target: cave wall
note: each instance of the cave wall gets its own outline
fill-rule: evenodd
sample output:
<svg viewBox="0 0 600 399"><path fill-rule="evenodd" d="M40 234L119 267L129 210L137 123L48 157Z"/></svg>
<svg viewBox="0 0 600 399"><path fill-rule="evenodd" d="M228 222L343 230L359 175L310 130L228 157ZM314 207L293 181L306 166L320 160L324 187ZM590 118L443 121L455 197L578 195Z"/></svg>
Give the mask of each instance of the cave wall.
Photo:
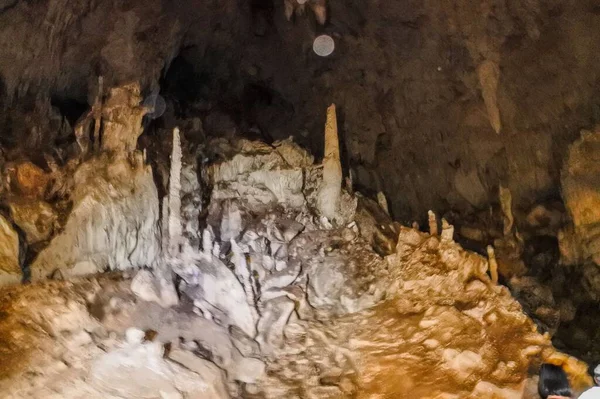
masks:
<svg viewBox="0 0 600 399"><path fill-rule="evenodd" d="M395 217L402 220L425 214L427 210L469 210L495 200L498 183L510 187L517 206L526 206L540 198L558 194L559 170L568 144L576 138L580 129L595 124L600 116L599 85L594 55L600 44L600 9L587 1L500 0L416 1L393 2L381 0L328 1L328 22L320 27L310 13L286 22L282 2L229 0L136 1L50 0L28 1L0 1L0 78L3 95L2 103L15 110L28 98L49 96L91 102L97 75L105 76L106 86L136 78L147 90L162 82L164 87L189 83L188 92L197 93L188 109L200 109L204 118L217 111L231 114L236 123L255 122L274 139L292 136L318 154L322 148L322 134L326 107L333 102L338 106L340 133L344 144L346 165L354 171L355 183L367 191L385 191ZM487 59L499 66L497 101L502 127L499 135L493 130L480 89L476 68ZM312 52L312 39L322 32L334 36L337 50L328 58L320 58ZM182 79L182 72L169 74L169 66L176 57L191 67L195 79ZM266 101L252 94L255 87L266 89ZM1 135L10 134L3 123Z"/></svg>

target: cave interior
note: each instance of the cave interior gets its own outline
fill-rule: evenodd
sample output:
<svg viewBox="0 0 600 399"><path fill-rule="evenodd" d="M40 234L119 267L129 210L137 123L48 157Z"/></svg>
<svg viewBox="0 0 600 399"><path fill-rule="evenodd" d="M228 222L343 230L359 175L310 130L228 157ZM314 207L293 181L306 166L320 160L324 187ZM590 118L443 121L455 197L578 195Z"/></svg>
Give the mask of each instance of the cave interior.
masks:
<svg viewBox="0 0 600 399"><path fill-rule="evenodd" d="M236 398L441 397L536 398L537 369L543 361L563 365L574 387L590 384L588 372L600 359L600 233L600 163L595 161L600 143L600 72L594 55L600 47L600 6L591 0L443 0L439 1L323 0L0 0L0 235L0 303L0 387L15 398L136 397ZM81 326L91 341L121 339L170 358L184 371L162 364L151 372L136 369L119 381L117 360L101 362L94 351L73 363L61 357L65 370L52 367L58 355L48 355L33 372L31 359L46 345L91 346L74 328L54 334L45 319L68 314L67 308L104 331L99 334ZM487 316L511 299L506 312L516 314L510 346ZM204 396L167 383L174 373L205 387ZM219 338L186 338L192 331L216 328L234 342L221 345ZM306 349L311 343L337 360L335 366ZM32 381L30 374L56 381L46 392ZM120 352L107 344L105 351L134 361L142 352ZM545 342L534 344L525 332L526 321ZM148 393L124 379L149 378ZM454 328L462 342L444 341L443 331ZM417 350L385 344L396 340L417 345ZM468 275L453 289L456 269ZM464 349L482 343L486 353ZM435 291L440 299L430 303L426 293ZM382 326L378 332L367 329L368 322ZM78 377L58 377L76 368ZM353 342L352 324L361 325ZM339 294L337 283L353 294ZM233 346L226 358L216 354ZM522 355L532 344L540 350ZM483 305L481 320L472 315ZM330 184L335 193L323 200ZM474 281L485 281L485 294Z"/></svg>

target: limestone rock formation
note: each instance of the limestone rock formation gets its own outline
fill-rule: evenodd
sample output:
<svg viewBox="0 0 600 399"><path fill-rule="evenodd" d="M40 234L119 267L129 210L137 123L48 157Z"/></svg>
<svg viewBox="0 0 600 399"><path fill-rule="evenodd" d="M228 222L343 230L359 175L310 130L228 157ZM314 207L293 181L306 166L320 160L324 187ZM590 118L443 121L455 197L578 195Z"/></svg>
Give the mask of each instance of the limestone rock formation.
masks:
<svg viewBox="0 0 600 399"><path fill-rule="evenodd" d="M330 320L325 328L318 322L302 320L289 324L285 331L288 341L269 365L269 377L264 386L263 393L267 399L290 395L295 388L293 381L303 381L303 394L309 396L315 392L323 393L333 386L336 397L366 397L381 395L397 398L428 397L458 397L481 398L490 392L507 397L522 397L526 383L523 373L532 365L544 361L560 364L571 374L576 388L590 383L585 364L554 351L548 337L538 333L534 324L521 312L521 308L506 289L492 283L486 273L487 263L483 258L463 250L455 243L402 227L398 241L397 253L386 258L395 290L389 290L385 300L371 308ZM306 347L302 352L308 359L308 363L296 361L299 351ZM313 383L306 383L306 375L314 375ZM319 364L317 372L311 371Z"/></svg>
<svg viewBox="0 0 600 399"><path fill-rule="evenodd" d="M338 134L336 109L334 103L327 109L327 120L325 126L325 135L324 144L325 142L323 165L323 177L317 200L317 205L320 213L332 221L338 217L338 210L340 206L340 197L342 186L342 171L340 159L339 139Z"/></svg>
<svg viewBox="0 0 600 399"><path fill-rule="evenodd" d="M32 197L42 199L48 187L50 176L47 174L40 168L30 162L24 162L15 166L14 173L11 179L16 191L20 194L27 197Z"/></svg>
<svg viewBox="0 0 600 399"><path fill-rule="evenodd" d="M137 140L142 132L142 118L148 110L141 105L142 98L140 94L140 88L138 82L112 88L109 93L106 101L102 106L102 110L101 115L104 126L102 134L101 145L102 150L111 152L128 154L135 150L137 146Z"/></svg>
<svg viewBox="0 0 600 399"><path fill-rule="evenodd" d="M54 209L46 202L39 200L14 200L9 203L12 218L19 227L25 232L28 244L33 244L48 240L52 235L58 221L58 216Z"/></svg>
<svg viewBox="0 0 600 399"><path fill-rule="evenodd" d="M571 234L567 227L561 235L561 251L564 260L579 263L591 261L600 266L600 242L598 238L600 218L600 209L598 205L600 198L600 192L598 188L600 184L600 170L598 154L600 147L600 131L582 131L580 138L570 146L569 153L564 165L562 173L562 193L573 227ZM578 256L570 255L577 252Z"/></svg>
<svg viewBox="0 0 600 399"><path fill-rule="evenodd" d="M0 322L0 335L17 325L26 332L9 336L4 350L16 377L0 389L36 397L52 391L64 398L125 396L139 398L159 396L214 398L253 396L275 398L300 396L309 398L386 396L393 397L484 397L489 394L521 396L528 382L528 371L546 360L564 366L577 387L591 383L582 363L553 349L548 335L541 335L505 287L498 286L488 275L488 260L462 249L452 238L453 227L443 217L441 235L431 235L393 223L375 201L363 200L355 221L335 229L318 211L315 200L322 175L291 141L273 147L263 143L232 140L206 144L223 150L223 158L203 172L206 183L213 183L200 250L185 233L175 256L164 257L159 246L158 196L147 167L138 162L135 168L126 157L118 157L102 170L103 156L84 162L76 174L75 205L63 233L74 232L74 220L85 227L88 219L79 219L81 203L92 193L98 197L93 209L117 215L136 214L143 205L121 187L146 187L145 194L152 195L151 221L144 219L153 234L138 237L147 255L155 247L154 270L141 270L132 281L106 276L72 282L50 282L37 286L11 288L10 300L0 307L8 316ZM303 183L297 190L276 182L252 187L249 177L262 168L271 169L275 178L287 181L286 171L300 169ZM165 307L161 281L173 283L169 273L178 274L180 307ZM60 234L42 254L49 259L59 257ZM380 239L392 253L377 255L370 245ZM130 219L114 235L126 243L127 226L139 226ZM543 309L547 303L532 302L541 317L551 316ZM38 373L28 378L31 358L35 358ZM30 352L19 353L24 339L32 343ZM179 227L189 225L186 214L181 214ZM185 189L199 193L200 185L187 185ZM115 247L101 247L116 258ZM64 249L63 257L82 254ZM168 238L168 223L164 223L162 236ZM81 182L92 176L91 186Z"/></svg>
<svg viewBox="0 0 600 399"><path fill-rule="evenodd" d="M0 247L0 285L21 282L21 271L19 261L19 238L17 233L13 228L9 221L4 217L0 215L0 234L2 235Z"/></svg>
<svg viewBox="0 0 600 399"><path fill-rule="evenodd" d="M102 152L80 164L73 175L65 177L73 180L69 199L72 203L72 209L61 232L39 254L32 265L32 279L43 279L55 270L60 269L67 275L81 275L107 270L120 270L154 265L160 250L158 227L159 210L157 189L154 183L151 166L145 164L142 153L134 151L141 131L141 120L146 110L140 106L139 84L129 84L111 89L101 114L103 126L102 135Z"/></svg>
<svg viewBox="0 0 600 399"><path fill-rule="evenodd" d="M73 208L63 229L39 255L32 264L32 278L39 279L46 277L57 268L62 269L69 275L87 274L105 270L121 270L153 265L160 249L158 229L159 214L158 197L150 166L143 165L133 166L124 158L112 162L105 158L99 158L82 165L75 175L76 189L72 195Z"/></svg>

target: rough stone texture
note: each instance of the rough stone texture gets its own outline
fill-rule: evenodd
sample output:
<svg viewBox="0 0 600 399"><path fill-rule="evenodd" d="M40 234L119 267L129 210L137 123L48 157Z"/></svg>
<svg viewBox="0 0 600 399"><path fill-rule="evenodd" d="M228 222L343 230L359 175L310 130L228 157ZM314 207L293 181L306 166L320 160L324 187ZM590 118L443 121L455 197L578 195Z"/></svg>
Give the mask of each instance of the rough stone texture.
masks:
<svg viewBox="0 0 600 399"><path fill-rule="evenodd" d="M454 188L455 175L480 176L482 184L476 191L493 199L495 187L502 182L512 190L516 204L528 205L534 197L556 192L562 155L581 127L598 121L598 73L592 53L599 47L600 35L596 29L597 10L586 2L571 0L561 2L484 0L388 2L369 0L354 5L341 0L328 0L326 30L336 40L336 51L327 59L309 52L315 29L306 15L298 15L293 23L287 22L284 1L276 1L264 9L261 2L223 1L218 7L209 2L162 2L98 3L93 0L20 2L7 1L0 14L0 82L4 102L29 104L28 92L86 103L99 74L105 76L105 86L138 78L143 88L155 88L165 66L164 91L178 98L175 107L221 112L234 108L228 118L241 116L245 125L259 125L261 131L279 140L293 135L320 155L322 147L322 124L328 104L335 103L343 117L339 123L350 166L356 172L357 183L376 192L383 191L390 200L392 214L401 219L424 214L429 208L441 212L451 207L468 208L471 204ZM496 99L504 133L498 136L492 128L477 74L477 66L486 60L500 67ZM25 129L4 123L2 136L20 140ZM36 136L53 137L54 129L46 129ZM240 92L249 94L240 107ZM257 24L263 26L258 36L253 34ZM54 140L37 140L46 146Z"/></svg>
<svg viewBox="0 0 600 399"><path fill-rule="evenodd" d="M493 285L485 272L487 263L484 259L461 249L457 244L402 227L398 242L397 253L386 258L392 279L396 282L396 290L389 290L385 300L369 309L331 319L325 324L304 320L289 324L286 329L287 343L273 358L268 367L268 377L262 392L266 398L289 396L298 389L292 381L302 381L303 389L298 395L306 397L315 392L325 395L333 384L339 391L335 397L350 397L367 398L375 396L402 398L436 397L459 398L482 398L490 392L506 397L522 397L528 369L543 361L561 364L570 375L577 390L590 383L585 364L555 351L551 346L549 338L538 333L533 323L521 313L521 308L504 287ZM299 352L308 358L306 362L298 362Z"/></svg>
<svg viewBox="0 0 600 399"><path fill-rule="evenodd" d="M175 350L169 353L169 359L198 374L207 385L207 389L204 393L206 398L222 399L226 399L230 397L224 383L225 377L223 371L219 369L216 365L205 359L200 358L187 351Z"/></svg>
<svg viewBox="0 0 600 399"><path fill-rule="evenodd" d="M19 263L19 238L17 233L7 219L0 215L0 232L1 236L0 243L0 285L19 282L21 279L21 271Z"/></svg>
<svg viewBox="0 0 600 399"><path fill-rule="evenodd" d="M44 241L50 238L53 233L57 223L58 215L48 203L41 201L16 200L9 203L12 218L17 225L25 232L28 244L33 244Z"/></svg>
<svg viewBox="0 0 600 399"><path fill-rule="evenodd" d="M49 183L50 177L40 168L30 162L26 162L16 166L14 177L14 185L17 192L24 196L39 198L43 198Z"/></svg>
<svg viewBox="0 0 600 399"><path fill-rule="evenodd" d="M137 141L142 132L142 119L147 111L144 107L140 105L142 98L140 92L140 88L138 83L132 83L111 88L107 96L107 100L102 106L102 111L101 115L103 124L103 128L101 142L101 148L105 151L126 154L130 153L136 149L137 145Z"/></svg>
<svg viewBox="0 0 600 399"><path fill-rule="evenodd" d="M325 308L333 314L342 314L355 312L371 306L378 302L384 295L391 283L385 263L363 242L351 240L346 242L339 233L324 231L316 231L302 234L294 240L290 246L291 259L296 259L302 263L303 273L308 277L308 300L312 307Z"/></svg>
<svg viewBox="0 0 600 399"><path fill-rule="evenodd" d="M235 274L218 259L214 257L209 258L199 257L194 264L174 269L186 282L189 287L184 290L192 300L197 301L202 309L209 311L209 314L223 314L217 317L224 326L236 325L253 338L256 334L256 321L253 312L248 308L252 305L247 302L246 294L243 287L237 279Z"/></svg>
<svg viewBox="0 0 600 399"><path fill-rule="evenodd" d="M182 398L184 393L187 397L201 398L208 394L210 387L197 375L183 368L165 361L163 357L163 349L161 343L151 343L143 344L127 344L122 348L110 352L98 358L91 366L90 384L101 392L119 397L136 398L148 398L155 397L158 392L162 397L173 398Z"/></svg>
<svg viewBox="0 0 600 399"><path fill-rule="evenodd" d="M63 229L39 255L32 264L32 278L39 279L44 278L56 269L61 269L68 274L81 274L77 267L85 262L91 263L90 268L85 268L85 273L107 270L120 270L153 265L160 248L158 230L158 194L153 180L151 167L144 165L132 166L127 159L112 161L107 158L99 158L82 165L75 175L75 190L72 196L73 208Z"/></svg>
<svg viewBox="0 0 600 399"><path fill-rule="evenodd" d="M600 242L598 238L600 222L600 211L598 205L600 201L600 192L598 188L600 184L600 170L598 152L600 148L600 131L583 131L580 139L572 144L562 172L562 194L574 228L570 235L567 228L562 235L561 253L566 262L571 261L580 262L591 261L600 266Z"/></svg>

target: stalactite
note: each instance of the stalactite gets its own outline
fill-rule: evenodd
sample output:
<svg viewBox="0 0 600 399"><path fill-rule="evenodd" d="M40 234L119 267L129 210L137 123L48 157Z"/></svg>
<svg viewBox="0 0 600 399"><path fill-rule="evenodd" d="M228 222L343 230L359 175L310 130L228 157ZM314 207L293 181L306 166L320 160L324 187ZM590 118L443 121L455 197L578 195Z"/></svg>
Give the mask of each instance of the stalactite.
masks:
<svg viewBox="0 0 600 399"><path fill-rule="evenodd" d="M514 220L512 209L512 196L510 190L501 186L499 188L499 199L501 207L503 214L503 232L504 236L509 235L513 228Z"/></svg>
<svg viewBox="0 0 600 399"><path fill-rule="evenodd" d="M442 241L453 241L454 231L454 226L448 223L447 219L442 218L442 228L441 237Z"/></svg>
<svg viewBox="0 0 600 399"><path fill-rule="evenodd" d="M323 170L323 177L320 189L317 206L320 212L331 221L335 219L338 213L341 192L342 180L342 171L340 159L339 142L335 104L332 104L327 110L327 119L325 127Z"/></svg>
<svg viewBox="0 0 600 399"><path fill-rule="evenodd" d="M177 252L177 248L181 242L182 236L181 213L181 201L180 197L181 183L182 153L179 129L174 127L173 134L173 144L171 158L171 167L169 180L168 223L168 232L169 252L172 256Z"/></svg>
<svg viewBox="0 0 600 399"><path fill-rule="evenodd" d="M377 201L380 207L389 215L389 208L386 196L385 195L383 192L379 191L377 194Z"/></svg>
<svg viewBox="0 0 600 399"><path fill-rule="evenodd" d="M495 132L500 134L501 128L501 122L500 113L497 102L497 92L500 70L498 64L490 60L486 60L481 63L477 69L477 73L484 101L490 122Z"/></svg>

